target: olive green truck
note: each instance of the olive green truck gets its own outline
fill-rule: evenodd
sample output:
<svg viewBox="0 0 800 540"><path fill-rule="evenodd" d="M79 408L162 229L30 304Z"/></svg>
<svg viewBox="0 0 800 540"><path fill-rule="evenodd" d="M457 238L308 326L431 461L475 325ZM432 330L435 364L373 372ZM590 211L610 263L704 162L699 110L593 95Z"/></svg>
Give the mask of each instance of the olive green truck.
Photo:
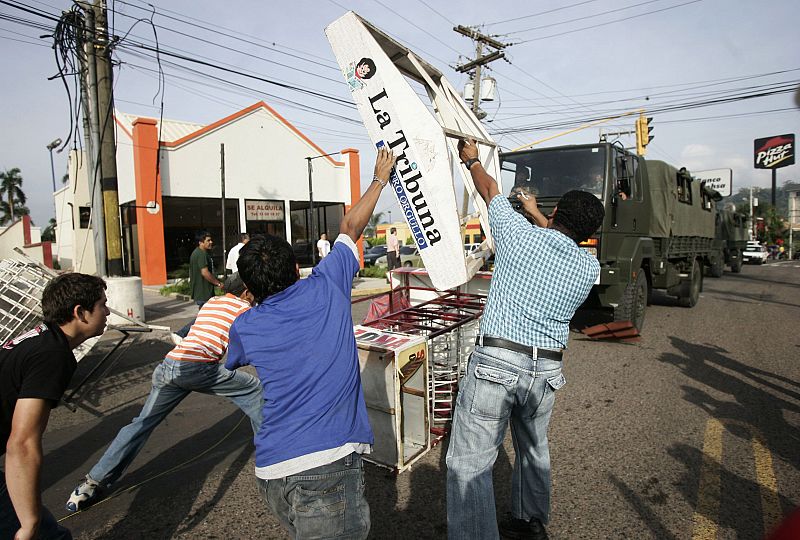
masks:
<svg viewBox="0 0 800 540"><path fill-rule="evenodd" d="M741 270L741 253L746 241L746 230L742 215L729 211L718 211L716 205L721 198L717 192L703 186L684 169L678 169L661 161L649 160L631 153L617 144L599 143L504 153L500 154L503 185L532 192L545 213L550 212L563 194L572 189L588 190L604 202L606 213L602 226L583 246L598 258L602 271L587 302L611 309L615 320L632 322L638 331L642 331L646 306L650 304L653 290L660 289L677 298L679 305L691 307L697 303L706 271L719 278L728 264L734 273Z"/></svg>

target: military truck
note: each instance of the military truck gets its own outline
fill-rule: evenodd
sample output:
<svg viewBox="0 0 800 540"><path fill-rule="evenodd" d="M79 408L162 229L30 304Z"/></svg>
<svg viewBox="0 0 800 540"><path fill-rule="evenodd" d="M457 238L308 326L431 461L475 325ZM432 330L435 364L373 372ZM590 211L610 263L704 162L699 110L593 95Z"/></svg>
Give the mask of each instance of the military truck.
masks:
<svg viewBox="0 0 800 540"><path fill-rule="evenodd" d="M714 277L722 277L726 265L730 267L731 272L740 274L743 263L743 252L747 245L747 241L749 237L746 216L731 209L717 208L714 249L711 254L709 274Z"/></svg>
<svg viewBox="0 0 800 540"><path fill-rule="evenodd" d="M606 214L601 229L581 245L599 259L601 266L600 276L590 295L589 302L611 309L615 320L631 321L638 331L642 330L646 308L651 302L653 289L663 289L683 306L692 307L697 303L703 284L704 269L722 257L720 244L715 238L716 192L699 184L686 169L679 169L661 161L647 160L616 144L599 143L501 153L501 173L506 189L524 189L534 193L545 215L552 210L561 196L569 190L579 189L591 192L604 203ZM514 196L511 203L518 205Z"/></svg>

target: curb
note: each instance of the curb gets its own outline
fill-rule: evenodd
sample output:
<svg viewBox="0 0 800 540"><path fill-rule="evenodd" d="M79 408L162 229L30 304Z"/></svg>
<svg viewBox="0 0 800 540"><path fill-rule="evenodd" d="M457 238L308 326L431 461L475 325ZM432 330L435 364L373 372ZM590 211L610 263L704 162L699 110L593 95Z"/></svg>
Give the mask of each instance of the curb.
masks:
<svg viewBox="0 0 800 540"><path fill-rule="evenodd" d="M369 289L355 289L351 290L351 297L361 297L368 296L385 293L389 292L391 289L389 285L385 287Z"/></svg>

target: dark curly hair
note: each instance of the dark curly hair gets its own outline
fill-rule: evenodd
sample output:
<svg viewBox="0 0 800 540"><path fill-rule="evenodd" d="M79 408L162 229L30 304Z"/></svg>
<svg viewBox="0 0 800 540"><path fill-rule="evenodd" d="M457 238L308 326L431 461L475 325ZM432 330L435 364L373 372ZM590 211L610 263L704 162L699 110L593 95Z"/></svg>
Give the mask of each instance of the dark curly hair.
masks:
<svg viewBox="0 0 800 540"><path fill-rule="evenodd" d="M577 243L584 241L597 231L604 219L605 211L603 204L595 195L586 191L578 190L571 190L562 196L557 205L557 209L553 221L553 227L559 230L571 238Z"/></svg>
<svg viewBox="0 0 800 540"><path fill-rule="evenodd" d="M44 323L63 325L74 319L74 306L80 306L91 313L96 303L102 299L106 284L102 278L91 275L79 273L66 273L52 279L46 286L42 294L42 310Z"/></svg>
<svg viewBox="0 0 800 540"><path fill-rule="evenodd" d="M297 282L296 259L290 244L281 238L274 236L261 234L257 234L252 236L249 242L241 248L237 264L239 275L259 303L268 297L280 292Z"/></svg>

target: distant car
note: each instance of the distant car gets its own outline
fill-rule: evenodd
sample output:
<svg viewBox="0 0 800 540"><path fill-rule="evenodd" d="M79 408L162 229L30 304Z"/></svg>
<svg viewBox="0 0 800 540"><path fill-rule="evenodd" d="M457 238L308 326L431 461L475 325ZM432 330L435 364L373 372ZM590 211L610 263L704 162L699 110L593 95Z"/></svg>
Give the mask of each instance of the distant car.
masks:
<svg viewBox="0 0 800 540"><path fill-rule="evenodd" d="M477 243L470 243L468 244L464 244L465 255L467 256L480 247L481 244Z"/></svg>
<svg viewBox="0 0 800 540"><path fill-rule="evenodd" d="M759 265L764 263L767 259L769 254L766 247L755 241L748 241L745 249L742 254L742 258L743 262L752 262Z"/></svg>
<svg viewBox="0 0 800 540"><path fill-rule="evenodd" d="M416 246L409 245L400 247L400 265L404 267L424 267L418 248ZM378 266L388 267L388 260L386 254L385 256L380 257L375 261L375 265Z"/></svg>
<svg viewBox="0 0 800 540"><path fill-rule="evenodd" d="M376 260L380 257L385 255L387 251L386 245L378 245L367 249L364 253L364 262L365 266L371 266L375 264Z"/></svg>

